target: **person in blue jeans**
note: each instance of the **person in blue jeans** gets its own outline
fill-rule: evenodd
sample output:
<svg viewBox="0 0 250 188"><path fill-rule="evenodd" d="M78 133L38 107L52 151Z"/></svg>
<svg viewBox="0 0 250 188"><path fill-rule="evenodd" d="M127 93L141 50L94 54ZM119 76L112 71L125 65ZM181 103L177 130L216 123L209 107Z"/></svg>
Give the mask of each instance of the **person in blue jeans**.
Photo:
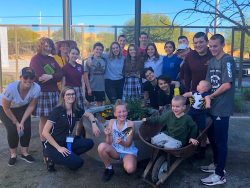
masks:
<svg viewBox="0 0 250 188"><path fill-rule="evenodd" d="M60 95L60 104L54 108L47 121L43 130L42 134L46 139L44 146L44 156L46 156L46 160L47 166L48 171L55 171L54 164L58 164L63 165L67 167L72 170L76 170L82 166L84 161L79 155L86 152L92 148L94 144L92 140L90 139L83 138L79 136L74 137L72 133L74 128L79 122L82 115L86 116L91 120L92 124L92 129L95 136L99 136L100 132L96 124L95 117L91 113L85 112L77 109L76 93L73 87L65 87L62 91Z"/></svg>
<svg viewBox="0 0 250 188"><path fill-rule="evenodd" d="M206 185L215 185L222 184L226 183L225 172L224 170L225 168L227 156L227 145L228 137L229 119L233 112L233 105L235 89L235 63L233 57L229 55L224 52L223 48L225 44L225 38L220 34L215 34L210 38L209 43L209 48L213 56L213 57L209 62L206 80L210 82L212 87L212 94L210 95L211 101L211 108L210 113L212 117L213 121L211 128L208 133L208 137L212 147L213 153L213 163L207 166L202 166L201 170L205 172L214 172L206 178L201 179L201 182Z"/></svg>

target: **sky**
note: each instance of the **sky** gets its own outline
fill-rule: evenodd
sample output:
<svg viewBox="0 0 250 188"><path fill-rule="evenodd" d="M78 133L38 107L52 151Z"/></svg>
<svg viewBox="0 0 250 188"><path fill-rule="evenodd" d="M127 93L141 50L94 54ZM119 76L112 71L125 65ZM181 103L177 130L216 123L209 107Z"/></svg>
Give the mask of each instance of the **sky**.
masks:
<svg viewBox="0 0 250 188"><path fill-rule="evenodd" d="M93 1L87 0L72 0L72 24L75 25L79 24L90 25L123 25L130 19L134 18L135 9L134 8L135 4L135 0L97 0ZM62 0L11 0L7 1L5 0L1 0L0 13L0 24L63 24ZM177 0L173 1L169 0L141 0L141 13L151 13L155 14L159 13L163 13L171 18L179 11L186 7L192 7L191 3L184 0ZM195 23L197 25L205 23L200 20ZM41 19L38 18L41 13Z"/></svg>
<svg viewBox="0 0 250 188"><path fill-rule="evenodd" d="M129 20L134 18L135 8L135 0L97 0L93 1L89 0L72 0L72 24L75 25L81 24L88 25L124 25ZM63 24L63 17L62 4L63 0L0 0L0 24L49 24ZM177 12L185 8L190 8L194 6L190 1L186 0L141 0L141 12L146 13L157 14L162 13L172 19ZM187 14L179 17L176 24L183 25L191 24L196 26L201 25L210 25L208 19L199 14L193 16L185 20ZM38 19L41 13L41 19ZM236 0L238 2L244 0Z"/></svg>

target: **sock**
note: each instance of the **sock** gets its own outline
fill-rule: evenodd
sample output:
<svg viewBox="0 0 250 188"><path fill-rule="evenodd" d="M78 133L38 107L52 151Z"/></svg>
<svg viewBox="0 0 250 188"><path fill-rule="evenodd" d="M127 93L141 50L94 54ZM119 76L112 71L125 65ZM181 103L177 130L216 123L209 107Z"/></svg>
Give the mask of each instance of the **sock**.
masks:
<svg viewBox="0 0 250 188"><path fill-rule="evenodd" d="M106 167L107 169L111 170L112 169L112 165L110 165Z"/></svg>

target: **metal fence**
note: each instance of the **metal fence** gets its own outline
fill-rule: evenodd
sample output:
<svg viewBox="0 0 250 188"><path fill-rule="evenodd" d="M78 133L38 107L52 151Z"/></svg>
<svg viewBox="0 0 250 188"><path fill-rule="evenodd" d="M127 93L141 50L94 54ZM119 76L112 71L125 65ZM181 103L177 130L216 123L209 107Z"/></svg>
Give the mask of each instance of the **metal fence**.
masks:
<svg viewBox="0 0 250 188"><path fill-rule="evenodd" d="M0 80L1 90L10 82L18 78L20 69L25 66L28 66L31 58L35 54L36 44L37 40L41 37L48 37L55 41L53 42L63 40L63 25L0 25L0 31L3 30L7 31L5 35L1 35L1 56L8 56L4 59L2 58L0 70ZM103 43L107 52L111 43L116 40L118 35L125 34L128 39L128 43L134 42L134 26L115 26L73 25L71 28L71 39L76 41L80 49L82 57L87 57L92 50L93 44L98 41ZM214 28L210 27L194 26L178 26L174 27L168 26L142 26L141 31L147 32L150 37L151 42L156 42L159 53L164 55L164 51L163 47L165 42L168 40L173 40L176 44L178 36L182 35L186 35L191 43L194 33L201 31L208 33L208 35L212 35L214 32ZM247 35L244 40L247 41L243 44L239 43L241 32L237 27L218 27L217 32L221 33L225 36L227 45L225 49L228 53L237 57L240 57L240 49L244 57L249 59L250 49L249 51L248 40L250 43L250 39ZM250 69L244 68L245 64L238 64L238 68L242 73L239 73L240 87L250 87L248 84L247 77L243 77L246 70L250 75ZM6 45L2 42L4 38L7 40ZM246 62L246 67L249 65ZM191 48L192 44L190 44Z"/></svg>

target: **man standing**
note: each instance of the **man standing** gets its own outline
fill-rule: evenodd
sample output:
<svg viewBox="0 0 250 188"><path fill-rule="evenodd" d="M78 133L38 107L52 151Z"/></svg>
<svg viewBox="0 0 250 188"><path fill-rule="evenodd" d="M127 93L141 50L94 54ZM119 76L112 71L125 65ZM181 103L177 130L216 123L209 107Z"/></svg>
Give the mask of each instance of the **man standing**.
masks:
<svg viewBox="0 0 250 188"><path fill-rule="evenodd" d="M122 34L118 36L118 40L117 41L119 44L122 50L122 54L125 58L127 55L127 50L125 48L126 43L126 39L125 35Z"/></svg>
<svg viewBox="0 0 250 188"><path fill-rule="evenodd" d="M193 40L194 50L191 50L187 55L185 59L185 63L183 65L183 71L185 86L186 92L196 90L196 87L200 81L205 79L208 65L208 60L212 58L212 55L207 46L208 44L208 40L207 35L203 32L199 32L194 35Z"/></svg>
<svg viewBox="0 0 250 188"><path fill-rule="evenodd" d="M225 44L225 40L223 36L219 34L215 34L210 38L209 43L209 47L213 57L210 61L206 77L206 80L210 81L212 88L212 93L209 97L212 99L211 108L211 114L213 121L212 127L210 129L208 135L212 147L213 153L213 163L208 166L202 166L201 170L205 172L215 172L206 178L200 180L204 185L213 185L222 184L226 183L225 174L225 166L227 155L227 142L228 138L229 118L233 114L233 110L235 86L234 84L235 80L235 63L233 57L229 55L224 52L223 48Z"/></svg>

